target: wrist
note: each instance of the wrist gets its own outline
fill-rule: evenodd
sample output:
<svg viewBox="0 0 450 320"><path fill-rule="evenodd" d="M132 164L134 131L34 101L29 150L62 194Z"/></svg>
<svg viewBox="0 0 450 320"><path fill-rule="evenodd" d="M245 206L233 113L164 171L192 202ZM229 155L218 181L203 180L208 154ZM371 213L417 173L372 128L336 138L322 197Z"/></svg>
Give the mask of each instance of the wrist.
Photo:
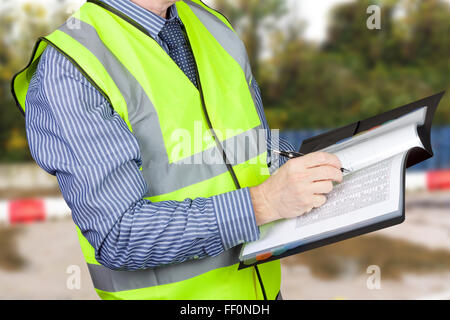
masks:
<svg viewBox="0 0 450 320"><path fill-rule="evenodd" d="M271 222L278 219L277 214L276 216L276 211L272 209L267 198L265 194L263 185L258 185L260 186L253 187L249 189L253 207L255 215L255 219L258 226Z"/></svg>

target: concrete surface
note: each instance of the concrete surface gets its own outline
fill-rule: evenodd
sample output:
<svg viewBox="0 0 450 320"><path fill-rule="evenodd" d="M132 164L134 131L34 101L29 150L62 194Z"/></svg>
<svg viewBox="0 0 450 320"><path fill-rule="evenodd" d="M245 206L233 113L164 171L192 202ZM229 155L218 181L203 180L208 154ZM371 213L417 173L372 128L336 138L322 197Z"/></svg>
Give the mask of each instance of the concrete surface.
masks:
<svg viewBox="0 0 450 320"><path fill-rule="evenodd" d="M27 262L21 270L9 271L0 268L0 299L97 299L80 250L73 223L70 219L20 226L20 233L17 237L16 242L18 252ZM381 279L381 290L368 290L366 283L369 275L364 273L350 273L345 276L333 279L321 279L314 276L306 265L284 263L282 290L285 299L389 299L450 298L450 271L438 273L422 274L407 273L399 279ZM430 194L407 194L407 221L402 224L376 233L387 237L405 240L431 248L440 248L450 251L450 192ZM67 283L72 275L66 272L70 266L78 266L81 271L81 289L69 289Z"/></svg>

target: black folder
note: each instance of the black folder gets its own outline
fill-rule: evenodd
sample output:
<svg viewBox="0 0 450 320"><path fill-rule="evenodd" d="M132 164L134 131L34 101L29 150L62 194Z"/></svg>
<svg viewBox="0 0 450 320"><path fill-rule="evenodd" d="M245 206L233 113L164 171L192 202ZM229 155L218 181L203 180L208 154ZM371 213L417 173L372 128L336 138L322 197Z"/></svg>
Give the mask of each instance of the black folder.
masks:
<svg viewBox="0 0 450 320"><path fill-rule="evenodd" d="M432 157L433 153L431 143L431 133L432 121L438 105L445 92L444 91L437 94L374 116L337 129L332 130L311 138L304 140L300 148L299 152L306 154L321 150L338 142L385 123L389 121L394 120L423 107L427 107L427 112L424 124L418 128L418 133L423 145L425 149L419 148L414 148L408 151L403 171L402 180L403 190L405 186L405 169ZM402 197L402 215L398 217L378 223L373 224L365 227L353 229L335 236L329 237L299 246L286 251L282 254L249 264L240 263L239 269L241 269L279 259L323 246L334 243L354 237L402 223L405 219L405 198L403 192Z"/></svg>

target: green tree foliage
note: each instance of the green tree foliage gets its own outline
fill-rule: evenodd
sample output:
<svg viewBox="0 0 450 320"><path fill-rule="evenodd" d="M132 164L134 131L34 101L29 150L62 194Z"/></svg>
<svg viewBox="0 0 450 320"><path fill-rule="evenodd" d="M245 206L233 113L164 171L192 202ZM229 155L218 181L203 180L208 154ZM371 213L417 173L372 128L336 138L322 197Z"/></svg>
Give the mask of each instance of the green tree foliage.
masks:
<svg viewBox="0 0 450 320"><path fill-rule="evenodd" d="M337 6L332 10L326 41L319 45L305 40L302 33L304 23L295 19L289 10L292 0L215 0L213 5L227 16L246 44L255 76L261 87L269 123L274 128L330 128L347 124L391 108L399 106L443 90L448 90L450 86L450 7L447 0L359 0ZM54 0L50 7L33 0L19 6L12 0L3 0L0 10L0 106L2 113L0 119L0 161L30 160L25 134L23 118L17 110L10 94L10 81L13 75L26 64L36 39L58 26L68 15L68 0ZM369 30L366 26L367 15L366 10L370 4L378 4L381 8L381 30ZM435 124L450 124L450 99L448 93L442 101L436 117Z"/></svg>
<svg viewBox="0 0 450 320"><path fill-rule="evenodd" d="M38 37L47 33L53 28L62 23L67 15L67 6L62 2L57 2L58 6L51 12L48 11L46 6L37 1L32 1L26 2L18 6L14 0L4 0L0 12L0 107L2 113L0 117L0 161L21 161L31 159L28 148L24 126L24 118L20 113L17 108L10 92L11 80L14 74L26 65L31 54L32 49Z"/></svg>
<svg viewBox="0 0 450 320"><path fill-rule="evenodd" d="M47 7L43 4L37 1L33 1L25 2L19 6L12 0L4 0L3 7L0 13L0 106L2 113L0 117L0 161L22 161L31 159L26 139L25 126L24 118L18 110L11 94L11 80L14 74L23 68L28 62L34 45L38 37L46 34L63 22L68 14L68 9L67 4L63 1L55 1L56 6L49 12Z"/></svg>
<svg viewBox="0 0 450 320"><path fill-rule="evenodd" d="M259 63L263 45L263 37L261 35L277 27L273 20L280 18L287 13L287 2L284 0L215 0L215 8L226 16L239 33L246 46L249 58L253 63L253 72L256 78L259 76Z"/></svg>
<svg viewBox="0 0 450 320"><path fill-rule="evenodd" d="M448 2L435 0L381 1L361 0L337 6L332 13L326 42L318 47L304 41L298 30L294 28L277 35L271 46L272 57L260 64L267 66L259 80L262 88L269 121L272 127L287 128L301 128L334 127L346 124L413 101L443 90L448 90L450 86L450 39L448 35L450 31L450 8ZM366 27L367 7L372 4L381 5L381 30L370 30ZM435 120L435 124L450 124L450 99L448 93L442 101Z"/></svg>

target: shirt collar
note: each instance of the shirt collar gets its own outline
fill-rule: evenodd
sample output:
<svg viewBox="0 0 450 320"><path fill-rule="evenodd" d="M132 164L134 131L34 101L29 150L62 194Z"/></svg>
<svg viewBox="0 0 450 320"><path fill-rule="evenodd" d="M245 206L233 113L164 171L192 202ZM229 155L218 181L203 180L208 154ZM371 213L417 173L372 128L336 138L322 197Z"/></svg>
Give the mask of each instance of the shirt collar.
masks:
<svg viewBox="0 0 450 320"><path fill-rule="evenodd" d="M103 2L124 14L139 24L147 30L153 38L157 38L161 30L167 21L175 19L179 19L177 10L175 5L173 5L168 9L168 13L169 19L165 19L152 12L141 7L129 0L100 0Z"/></svg>

